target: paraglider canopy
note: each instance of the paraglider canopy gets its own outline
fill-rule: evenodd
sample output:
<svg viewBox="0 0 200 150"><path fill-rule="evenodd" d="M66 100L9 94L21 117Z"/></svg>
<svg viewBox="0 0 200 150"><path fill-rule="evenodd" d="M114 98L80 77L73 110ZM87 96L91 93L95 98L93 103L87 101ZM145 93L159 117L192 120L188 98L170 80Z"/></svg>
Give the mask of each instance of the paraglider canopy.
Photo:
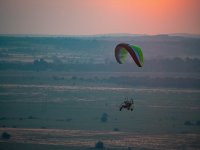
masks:
<svg viewBox="0 0 200 150"><path fill-rule="evenodd" d="M126 58L128 53L129 53L133 60L134 60L138 67L142 67L144 62L142 51L140 47L135 45L131 45L126 43L121 43L117 45L115 49L115 57L118 63L121 64L125 63Z"/></svg>

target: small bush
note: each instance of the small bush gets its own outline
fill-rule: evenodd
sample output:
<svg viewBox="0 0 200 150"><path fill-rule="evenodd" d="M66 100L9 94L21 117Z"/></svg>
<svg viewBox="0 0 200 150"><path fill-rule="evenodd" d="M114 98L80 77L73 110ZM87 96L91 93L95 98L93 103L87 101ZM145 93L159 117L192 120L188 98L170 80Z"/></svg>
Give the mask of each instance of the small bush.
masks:
<svg viewBox="0 0 200 150"><path fill-rule="evenodd" d="M27 119L38 119L35 117L30 115L30 117L29 115Z"/></svg>
<svg viewBox="0 0 200 150"><path fill-rule="evenodd" d="M67 118L66 120L67 122L71 122L72 120L72 118Z"/></svg>
<svg viewBox="0 0 200 150"><path fill-rule="evenodd" d="M107 122L108 118L108 117L107 113L103 113L101 117L101 122Z"/></svg>
<svg viewBox="0 0 200 150"><path fill-rule="evenodd" d="M5 132L3 132L1 136L3 139L10 139L11 135L9 133Z"/></svg>
<svg viewBox="0 0 200 150"><path fill-rule="evenodd" d="M119 131L119 128L114 128L113 131Z"/></svg>
<svg viewBox="0 0 200 150"><path fill-rule="evenodd" d="M196 120L196 125L199 126L200 126L200 120L198 120L197 122Z"/></svg>
<svg viewBox="0 0 200 150"><path fill-rule="evenodd" d="M102 141L98 141L95 145L95 148L98 149L103 149L104 147L104 143Z"/></svg>
<svg viewBox="0 0 200 150"><path fill-rule="evenodd" d="M7 118L5 117L0 117L0 120L7 120Z"/></svg>
<svg viewBox="0 0 200 150"><path fill-rule="evenodd" d="M41 129L47 129L47 127L43 126L42 125Z"/></svg>
<svg viewBox="0 0 200 150"><path fill-rule="evenodd" d="M22 116L21 118L20 116L19 120L23 120Z"/></svg>
<svg viewBox="0 0 200 150"><path fill-rule="evenodd" d="M190 121L186 121L185 120L184 125L189 126L193 125L194 124Z"/></svg>

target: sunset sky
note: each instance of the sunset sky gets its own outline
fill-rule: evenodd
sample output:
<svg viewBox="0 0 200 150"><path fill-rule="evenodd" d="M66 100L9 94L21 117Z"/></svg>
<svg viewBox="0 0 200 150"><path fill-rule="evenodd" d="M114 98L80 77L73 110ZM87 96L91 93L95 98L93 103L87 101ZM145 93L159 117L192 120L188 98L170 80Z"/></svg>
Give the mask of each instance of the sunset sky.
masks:
<svg viewBox="0 0 200 150"><path fill-rule="evenodd" d="M185 33L200 34L200 0L0 0L0 34L30 34L65 35L92 35L97 34L118 33L141 34L157 34L180 33Z"/></svg>

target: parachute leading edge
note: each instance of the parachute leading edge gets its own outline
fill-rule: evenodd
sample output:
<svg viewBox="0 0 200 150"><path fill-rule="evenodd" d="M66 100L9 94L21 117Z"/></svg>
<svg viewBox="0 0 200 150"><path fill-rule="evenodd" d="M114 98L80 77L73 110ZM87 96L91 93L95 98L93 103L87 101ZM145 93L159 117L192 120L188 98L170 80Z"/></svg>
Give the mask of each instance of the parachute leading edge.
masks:
<svg viewBox="0 0 200 150"><path fill-rule="evenodd" d="M132 45L124 43L121 43L117 45L115 49L115 56L118 63L121 64L125 63L126 57L128 53L130 54L133 60L134 60L138 67L142 67L144 63L144 61L142 51L140 47L135 45Z"/></svg>

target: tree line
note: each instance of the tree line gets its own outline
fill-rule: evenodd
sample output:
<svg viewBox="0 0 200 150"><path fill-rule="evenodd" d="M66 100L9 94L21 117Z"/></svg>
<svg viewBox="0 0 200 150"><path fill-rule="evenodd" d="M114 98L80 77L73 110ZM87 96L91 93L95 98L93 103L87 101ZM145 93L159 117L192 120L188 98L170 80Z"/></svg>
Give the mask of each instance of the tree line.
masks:
<svg viewBox="0 0 200 150"><path fill-rule="evenodd" d="M44 71L48 70L59 71L66 71L89 72L91 71L98 72L188 72L186 73L193 72L200 72L200 59L194 58L196 59L188 58L184 59L180 58L166 59L157 59L147 60L144 62L144 66L141 68L137 67L134 63L130 63L124 64L122 65L115 62L105 63L100 64L88 63L63 63L60 61L48 62L44 59L42 57L41 59L37 59L30 63L22 62L16 62L0 61L0 70L21 70Z"/></svg>

